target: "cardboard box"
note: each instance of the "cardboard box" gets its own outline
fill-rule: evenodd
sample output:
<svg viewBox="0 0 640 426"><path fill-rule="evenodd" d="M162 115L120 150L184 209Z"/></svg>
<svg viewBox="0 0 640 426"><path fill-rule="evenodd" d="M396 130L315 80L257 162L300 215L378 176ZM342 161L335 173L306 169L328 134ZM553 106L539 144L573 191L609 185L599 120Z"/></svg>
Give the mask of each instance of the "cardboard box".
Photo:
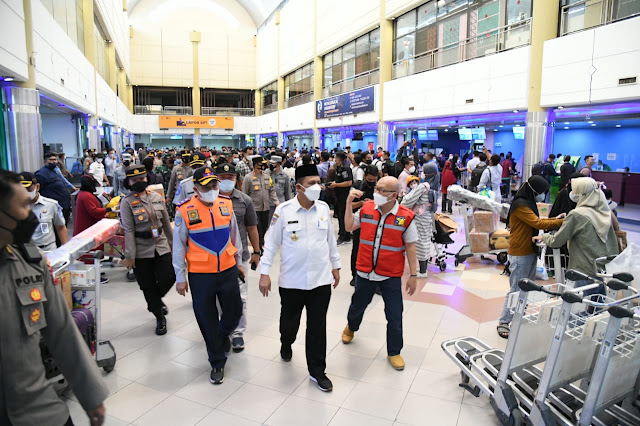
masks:
<svg viewBox="0 0 640 426"><path fill-rule="evenodd" d="M468 241L470 248L473 253L485 253L490 250L489 239L489 233L485 232L479 232L474 229L469 234L469 241Z"/></svg>
<svg viewBox="0 0 640 426"><path fill-rule="evenodd" d="M85 265L72 265L69 267L69 271L71 278L71 285L89 285L94 281L95 275L93 266Z"/></svg>
<svg viewBox="0 0 640 426"><path fill-rule="evenodd" d="M59 285L63 293L66 303L70 311L72 309L71 280L71 273L68 271L64 271L56 277L56 284Z"/></svg>
<svg viewBox="0 0 640 426"><path fill-rule="evenodd" d="M120 259L123 254L124 256L125 241L125 237L123 236L117 235L110 238L104 245L104 254L107 256L112 256Z"/></svg>
<svg viewBox="0 0 640 426"><path fill-rule="evenodd" d="M150 185L147 187L148 189L157 193L161 196L164 201L165 197L164 188L162 184L153 184L155 185Z"/></svg>
<svg viewBox="0 0 640 426"><path fill-rule="evenodd" d="M551 208L551 204L545 203L537 203L537 207L539 212L539 217L542 218L549 218L549 216Z"/></svg>
<svg viewBox="0 0 640 426"><path fill-rule="evenodd" d="M493 233L496 229L496 223L497 219L493 212L485 211L475 211L474 214L474 219L475 229L477 232L488 233Z"/></svg>

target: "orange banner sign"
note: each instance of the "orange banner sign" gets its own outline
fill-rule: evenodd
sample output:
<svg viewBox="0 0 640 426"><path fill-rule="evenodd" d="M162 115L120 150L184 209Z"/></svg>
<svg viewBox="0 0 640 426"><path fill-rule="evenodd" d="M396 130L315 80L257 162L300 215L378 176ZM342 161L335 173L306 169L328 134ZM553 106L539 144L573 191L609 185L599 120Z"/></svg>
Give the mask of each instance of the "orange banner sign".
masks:
<svg viewBox="0 0 640 426"><path fill-rule="evenodd" d="M217 116L213 117L209 116L159 116L159 126L161 129L166 128L211 128L234 129L234 118L232 117Z"/></svg>

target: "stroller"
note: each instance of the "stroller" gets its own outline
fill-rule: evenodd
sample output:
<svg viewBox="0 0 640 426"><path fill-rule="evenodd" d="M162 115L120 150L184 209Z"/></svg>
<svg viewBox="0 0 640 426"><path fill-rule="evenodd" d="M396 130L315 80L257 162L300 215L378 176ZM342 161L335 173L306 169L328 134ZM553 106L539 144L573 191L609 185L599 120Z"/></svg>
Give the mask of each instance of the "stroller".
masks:
<svg viewBox="0 0 640 426"><path fill-rule="evenodd" d="M435 214L434 219L435 231L432 238L436 251L435 255L429 259L429 263L438 266L441 271L446 271L446 259L453 257L455 257L455 254L445 251L448 247L448 245L454 243L454 242L449 235L457 231L458 227L457 223L448 216L441 214Z"/></svg>

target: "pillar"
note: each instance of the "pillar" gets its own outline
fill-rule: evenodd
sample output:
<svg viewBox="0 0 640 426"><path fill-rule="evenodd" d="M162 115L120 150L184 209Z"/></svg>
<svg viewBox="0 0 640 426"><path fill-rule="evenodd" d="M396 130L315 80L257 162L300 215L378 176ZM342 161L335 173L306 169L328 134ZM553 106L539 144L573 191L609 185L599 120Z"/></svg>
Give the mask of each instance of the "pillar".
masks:
<svg viewBox="0 0 640 426"><path fill-rule="evenodd" d="M254 93L255 97L254 104L254 114L256 117L261 115L261 111L262 107L261 102L262 102L261 93L260 89L256 89Z"/></svg>
<svg viewBox="0 0 640 426"><path fill-rule="evenodd" d="M118 78L118 96L122 102L126 105L128 105L128 90L126 72L123 68L119 68L117 72Z"/></svg>
<svg viewBox="0 0 640 426"><path fill-rule="evenodd" d="M381 147L385 150L389 148L387 124L384 121L384 91L385 83L392 80L393 54L393 21L386 19L386 0L380 0L380 63L379 80L378 103L378 132L377 147Z"/></svg>
<svg viewBox="0 0 640 426"><path fill-rule="evenodd" d="M538 162L545 159L546 155L551 152L553 144L553 124L555 120L553 110L548 110L540 106L541 98L542 64L543 56L543 46L545 41L557 37L559 6L559 0L533 2L530 66L529 79L529 93L527 119L525 137L525 146L523 166L523 179L528 179L531 174L531 167Z"/></svg>
<svg viewBox="0 0 640 426"><path fill-rule="evenodd" d="M317 101L321 100L322 96L324 77L323 57L317 54L317 6L318 0L314 0L313 4L314 26L313 30L314 38L314 77L313 81L314 87L314 111L316 110ZM322 150L324 150L324 141L321 136L321 132L317 125L316 114L314 113L313 138L314 146L318 146Z"/></svg>
<svg viewBox="0 0 640 426"><path fill-rule="evenodd" d="M133 115L133 87L132 85L128 85L126 86L127 96L127 100L126 105L129 110Z"/></svg>
<svg viewBox="0 0 640 426"><path fill-rule="evenodd" d="M93 149L97 151L100 149L100 141L101 139L100 134L99 117L96 115L91 115L88 119L88 148Z"/></svg>
<svg viewBox="0 0 640 426"><path fill-rule="evenodd" d="M199 43L201 40L201 33L196 31L192 31L190 35L190 41L192 42L193 62L193 78L192 101L192 105L193 115L200 115L201 111L201 106L199 78Z"/></svg>
<svg viewBox="0 0 640 426"><path fill-rule="evenodd" d="M4 86L2 96L4 117L0 117L6 123L8 166L10 170L35 172L43 165L43 158L42 131L39 109L39 92L33 88L10 86Z"/></svg>
<svg viewBox="0 0 640 426"><path fill-rule="evenodd" d="M108 78L107 82L115 94L117 92L118 68L116 61L115 45L111 40L105 44L107 45L106 49Z"/></svg>
<svg viewBox="0 0 640 426"><path fill-rule="evenodd" d="M85 56L90 63L95 67L96 59L95 46L94 7L93 0L82 0L83 4L83 13L82 20L83 18L84 44Z"/></svg>
<svg viewBox="0 0 640 426"><path fill-rule="evenodd" d="M112 147L117 153L122 152L123 148L122 139L122 131L121 127L117 126L113 126L111 129L112 133L111 137L112 143Z"/></svg>

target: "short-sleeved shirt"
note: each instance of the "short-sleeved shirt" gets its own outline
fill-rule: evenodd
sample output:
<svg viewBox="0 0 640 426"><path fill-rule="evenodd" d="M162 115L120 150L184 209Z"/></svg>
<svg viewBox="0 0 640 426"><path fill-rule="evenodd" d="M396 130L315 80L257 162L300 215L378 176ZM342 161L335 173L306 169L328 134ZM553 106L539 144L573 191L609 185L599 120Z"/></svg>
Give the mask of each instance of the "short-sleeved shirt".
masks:
<svg viewBox="0 0 640 426"><path fill-rule="evenodd" d="M388 215L392 214L396 215L399 209L399 204L397 201L389 213L382 215L376 232L376 236L374 242L374 258L378 258L378 254L380 249L380 245L385 221ZM417 229L414 221L412 221L403 234L403 241L405 244L410 243L415 243L419 237ZM373 271L368 273L357 271L358 275L371 281L383 281L389 279L390 277L383 276L378 274ZM354 216L354 226L359 227L361 222L361 210L359 210ZM375 209L380 210L377 205Z"/></svg>
<svg viewBox="0 0 640 426"><path fill-rule="evenodd" d="M336 168L335 181L337 183L342 183L348 181L353 181L353 174L351 168L348 166L343 165ZM347 196L350 190L350 187L338 187L334 189L336 195L343 196Z"/></svg>
<svg viewBox="0 0 640 426"><path fill-rule="evenodd" d="M237 222L239 231L243 246L242 261L245 262L250 259L250 254L249 247L247 242L248 238L247 226L258 226L257 215L253 203L250 197L237 189L234 189L229 196L233 205L233 209Z"/></svg>
<svg viewBox="0 0 640 426"><path fill-rule="evenodd" d="M33 233L32 239L39 248L44 251L51 251L56 249L56 238L55 227L60 226L65 224L62 208L57 201L43 196L39 195L36 201L31 205L31 209L39 220L40 224Z"/></svg>
<svg viewBox="0 0 640 426"><path fill-rule="evenodd" d="M194 187L193 177L189 177L182 180L178 185L176 190L175 195L172 201L173 204L177 205L184 200L191 198L195 194Z"/></svg>

